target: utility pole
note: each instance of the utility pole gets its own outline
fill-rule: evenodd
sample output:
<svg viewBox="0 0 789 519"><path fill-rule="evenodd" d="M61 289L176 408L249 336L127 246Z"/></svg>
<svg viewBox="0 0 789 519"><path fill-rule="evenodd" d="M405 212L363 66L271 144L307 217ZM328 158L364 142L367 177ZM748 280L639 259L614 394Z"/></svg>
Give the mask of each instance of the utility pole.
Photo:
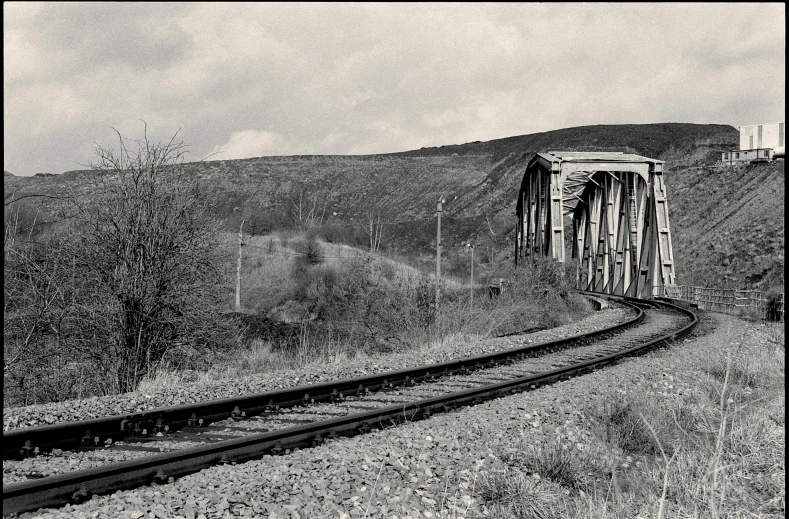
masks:
<svg viewBox="0 0 789 519"><path fill-rule="evenodd" d="M242 220L239 231L238 240L238 255L237 272L236 283L235 304L235 308L236 312L241 312L240 284L240 280L242 261L243 233L242 232L243 226L246 220Z"/></svg>
<svg viewBox="0 0 789 519"><path fill-rule="evenodd" d="M437 205L437 226L436 267L436 308L438 311L440 300L441 270L440 268L441 264L441 250L442 246L441 241L441 226L442 204L445 200L441 199Z"/></svg>
<svg viewBox="0 0 789 519"><path fill-rule="evenodd" d="M474 246L470 243L466 245L471 249L471 258L470 281L470 305L473 310L474 281Z"/></svg>

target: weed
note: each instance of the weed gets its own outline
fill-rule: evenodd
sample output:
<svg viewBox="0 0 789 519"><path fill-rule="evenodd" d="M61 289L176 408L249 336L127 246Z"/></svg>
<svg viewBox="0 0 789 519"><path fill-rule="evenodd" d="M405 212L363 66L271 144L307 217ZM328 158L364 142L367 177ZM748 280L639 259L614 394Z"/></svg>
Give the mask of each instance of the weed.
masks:
<svg viewBox="0 0 789 519"><path fill-rule="evenodd" d="M484 474L481 478L479 484L479 497L488 504L494 517L511 518L525 518L548 519L566 517L567 510L561 501L562 493L560 488L513 470L508 470L501 473Z"/></svg>
<svg viewBox="0 0 789 519"><path fill-rule="evenodd" d="M572 490L587 489L590 485L590 475L602 475L602 472L594 464L590 462L586 455L569 444L554 441L538 446L530 445L517 447L514 451L501 452L499 456L506 465L516 468L525 473L548 479L561 486Z"/></svg>
<svg viewBox="0 0 789 519"><path fill-rule="evenodd" d="M590 413L597 436L606 443L619 448L628 453L635 454L654 454L658 452L658 444L641 415L647 411L649 403L632 399L624 398L614 393L607 396L599 406Z"/></svg>

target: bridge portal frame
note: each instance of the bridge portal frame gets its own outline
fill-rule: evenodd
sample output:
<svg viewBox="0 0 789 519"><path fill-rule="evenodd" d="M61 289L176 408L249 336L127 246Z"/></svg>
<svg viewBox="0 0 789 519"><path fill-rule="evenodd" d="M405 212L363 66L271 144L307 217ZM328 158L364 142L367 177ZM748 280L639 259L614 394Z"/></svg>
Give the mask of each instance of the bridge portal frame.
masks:
<svg viewBox="0 0 789 519"><path fill-rule="evenodd" d="M519 192L516 209L517 218L515 252L516 265L533 256L548 256L565 263L565 217L572 217L573 234L572 257L580 259L576 279L578 288L600 292L646 298L660 295L660 286L674 285L674 269L666 188L663 177L664 162L637 155L618 152L581 152L552 151L537 154L527 165Z"/></svg>

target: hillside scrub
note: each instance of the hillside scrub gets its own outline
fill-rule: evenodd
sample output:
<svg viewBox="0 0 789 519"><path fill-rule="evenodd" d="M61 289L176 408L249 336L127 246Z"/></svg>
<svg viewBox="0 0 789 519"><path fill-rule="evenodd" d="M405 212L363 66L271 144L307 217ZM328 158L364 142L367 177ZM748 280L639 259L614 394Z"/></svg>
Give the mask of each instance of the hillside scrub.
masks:
<svg viewBox="0 0 789 519"><path fill-rule="evenodd" d="M216 363L246 372L304 365L308 360L322 361L343 356L365 355L419 348L436 341L452 340L456 337L483 338L557 326L579 318L592 310L586 299L572 292L561 266L549 261L540 261L508 271L511 289L499 297L489 297L485 285L475 285L474 303L471 307L469 284L450 278L442 281L441 305L435 306L435 278L403 263L361 250L318 240L314 234L283 234L249 238L242 270L242 301L248 315L243 315L245 344L241 350L230 352ZM232 248L232 239L227 237L227 246Z"/></svg>
<svg viewBox="0 0 789 519"><path fill-rule="evenodd" d="M129 148L127 140L118 135L120 148L117 152L96 146L97 161L90 196L74 195L48 212L59 217L52 225L41 225L38 237L26 230L29 212L19 211L18 199L6 198L4 273L4 406L131 391L173 351L182 355L227 347L235 342L233 324L219 315L225 294L225 261L217 246L217 225L207 211L211 202L204 185L184 176L180 164L184 145L176 142L154 143L145 138Z"/></svg>
<svg viewBox="0 0 789 519"><path fill-rule="evenodd" d="M677 267L677 284L722 289L727 288L784 291L784 201L785 183L784 160L763 164L678 169L666 173L674 253Z"/></svg>
<svg viewBox="0 0 789 519"><path fill-rule="evenodd" d="M210 209L215 219L223 222L225 230L236 231L242 219L249 218L244 229L259 237L279 230L316 228L323 241L370 249L370 216L373 224L373 239L383 251L431 256L434 251L435 201L445 197L443 235L448 273L466 277L468 270L467 254L451 258L449 249L474 242L480 267L499 253L511 258L516 194L526 165L535 153L551 150L599 151L624 151L666 161L664 178L667 184L677 283L722 288L783 289L783 161L758 166L712 167L720 150L737 144L737 129L728 125L662 123L582 126L480 142L442 146L383 155L361 156L292 156L184 163L188 175L203 182L213 181L216 201ZM75 171L59 175L27 177L5 176L6 190L50 194L84 190L95 172ZM377 209L386 208L381 221L389 227L377 243Z"/></svg>

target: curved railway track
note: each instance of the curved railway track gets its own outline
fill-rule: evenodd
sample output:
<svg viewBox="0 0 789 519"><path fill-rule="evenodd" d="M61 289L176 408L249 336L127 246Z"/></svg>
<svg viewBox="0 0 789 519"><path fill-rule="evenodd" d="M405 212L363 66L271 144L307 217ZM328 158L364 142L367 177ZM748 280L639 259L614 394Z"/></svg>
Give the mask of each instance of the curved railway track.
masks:
<svg viewBox="0 0 789 519"><path fill-rule="evenodd" d="M591 333L443 363L363 377L330 382L125 415L8 431L3 434L4 468L33 459L42 461L41 466L59 459L48 454L89 450L124 451L133 459L52 475L47 474L45 469L27 475L33 479L3 486L3 515L86 501L93 495L169 481L216 464L242 462L268 454L286 453L291 449L317 445L338 436L358 434L447 411L546 384L615 363L620 359L671 343L689 331L698 321L691 311L666 303L605 295L634 310L628 320Z"/></svg>

